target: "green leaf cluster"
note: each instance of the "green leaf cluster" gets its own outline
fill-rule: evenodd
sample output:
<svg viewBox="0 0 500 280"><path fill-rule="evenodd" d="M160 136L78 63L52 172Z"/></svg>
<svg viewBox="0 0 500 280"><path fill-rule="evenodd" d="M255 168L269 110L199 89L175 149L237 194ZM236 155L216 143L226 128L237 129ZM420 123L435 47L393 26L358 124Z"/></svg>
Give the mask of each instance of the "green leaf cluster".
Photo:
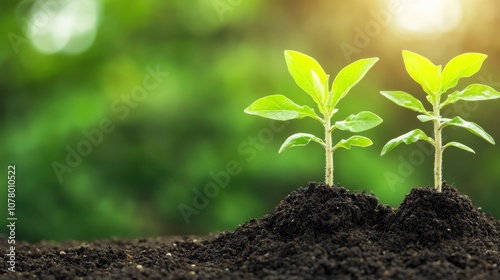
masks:
<svg viewBox="0 0 500 280"><path fill-rule="evenodd" d="M432 107L431 111L426 109L420 100L403 91L381 91L382 95L398 105L420 113L417 117L421 122L432 122L434 127L433 139L418 128L389 141L383 148L381 154L383 155L402 143L410 144L420 140L429 142L435 149L434 176L435 188L441 192L442 178L442 153L449 147L455 147L475 154L473 149L461 143L452 141L442 145L442 131L445 127L452 126L461 127L492 144L495 144L494 139L481 127L476 123L467 121L458 116L450 118L441 115L441 109L460 100L469 101L479 101L495 99L500 97L500 93L488 86L480 84L472 84L461 90L454 91L444 96L448 91L456 86L461 78L469 77L478 72L487 56L479 53L467 53L459 55L449 61L443 70L441 65L435 65L425 57L409 51L403 51L403 58L405 67L412 79L422 86L423 91L427 94L426 98Z"/></svg>
<svg viewBox="0 0 500 280"><path fill-rule="evenodd" d="M272 95L261 98L254 102L244 110L246 113L280 121L309 117L321 123L325 129L325 140L311 134L303 133L292 134L284 143L278 152L282 152L290 148L298 146L304 146L312 142L316 142L325 148L327 158L338 148L349 149L353 146L365 147L371 145L372 141L366 137L356 135L347 139L343 139L334 145L331 142L331 133L336 129L358 133L370 129L380 124L383 120L374 113L366 111L351 115L344 120L338 121L332 124L331 119L337 111L338 102L359 82L379 59L375 58L370 58L358 60L344 67L334 79L330 87L329 82L330 78L316 60L311 57L296 51L285 51L285 59L289 71L298 86L309 95L316 104L320 115L312 108L306 105L300 106L283 95Z"/></svg>
<svg viewBox="0 0 500 280"><path fill-rule="evenodd" d="M422 86L423 91L427 94L426 98L432 106L433 110L426 110L423 104L417 99L408 93L401 91L381 91L381 94L398 105L420 113L417 117L420 121L425 122L431 121L438 124L439 131L448 126L456 126L464 128L472 133L493 144L495 143L492 137L479 126L475 123L466 121L459 117L447 118L440 115L440 109L461 100L470 101L479 101L500 98L500 93L492 88L488 86L480 84L473 84L460 91L455 91L447 95L446 99L442 102L443 96L446 92L457 85L459 79L469 77L478 72L487 56L479 53L468 53L462 54L454 58L442 69L441 65L436 66L426 58L410 51L403 51L403 58L405 67L412 79ZM388 152L397 146L402 143L408 144L423 140L435 145L434 139L428 136L421 129L416 129L389 141L382 149L382 155ZM452 146L474 153L471 148L457 142L450 142L443 146L442 150Z"/></svg>

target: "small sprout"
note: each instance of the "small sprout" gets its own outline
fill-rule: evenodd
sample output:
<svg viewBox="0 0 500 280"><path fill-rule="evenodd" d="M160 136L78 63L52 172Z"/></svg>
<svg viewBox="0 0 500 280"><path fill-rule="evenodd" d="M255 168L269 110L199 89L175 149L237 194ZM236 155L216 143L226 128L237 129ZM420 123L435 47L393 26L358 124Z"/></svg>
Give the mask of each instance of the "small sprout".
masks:
<svg viewBox="0 0 500 280"><path fill-rule="evenodd" d="M480 84L473 84L460 91L452 91L442 103L442 96L450 89L456 86L460 78L469 77L478 72L487 56L479 53L466 53L455 57L442 69L441 65L437 66L424 57L409 51L402 51L404 64L408 73L416 82L420 84L427 95L426 98L432 106L432 110L427 111L422 103L410 94L400 91L381 91L381 94L398 105L420 113L417 117L421 122L432 122L434 126L434 138L429 137L419 128L391 140L383 147L381 155L383 155L402 143L410 144L420 140L426 141L435 147L434 184L437 191L441 193L442 173L442 154L445 149L452 146L469 152L476 153L469 146L456 142L449 142L443 145L442 140L442 129L448 126L454 126L461 127L495 145L493 138L475 123L466 121L459 117L447 118L441 116L441 109L460 100L471 101L479 101L500 98L500 93L490 87Z"/></svg>
<svg viewBox="0 0 500 280"><path fill-rule="evenodd" d="M344 120L332 123L331 119L337 111L336 107L338 103L349 91L355 85L361 80L372 66L377 62L378 58L361 59L350 64L343 68L335 78L330 89L329 84L329 77L317 61L311 57L295 51L285 51L285 59L290 73L298 86L311 96L323 117L318 116L313 108L305 105L301 106L295 103L283 95L271 95L258 99L245 109L245 113L276 120L284 121L309 117L318 121L323 125L325 133L324 140L312 134L300 133L292 135L285 141L279 150L280 153L292 147L308 145L312 140L325 148L326 158L325 183L329 186L333 186L333 152L339 148L349 149L353 146L366 147L373 143L369 138L357 135L341 140L336 144L332 144L332 133L335 129L344 130L356 133L370 129L380 124L383 120L373 112L364 111L355 115L351 115Z"/></svg>

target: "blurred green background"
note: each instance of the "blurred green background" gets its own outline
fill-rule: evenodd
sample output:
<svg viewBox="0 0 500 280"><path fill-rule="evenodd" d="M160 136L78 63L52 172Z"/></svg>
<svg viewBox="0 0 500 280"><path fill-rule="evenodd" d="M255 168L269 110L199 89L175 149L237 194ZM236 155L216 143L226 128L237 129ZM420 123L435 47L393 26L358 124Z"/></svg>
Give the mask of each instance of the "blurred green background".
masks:
<svg viewBox="0 0 500 280"><path fill-rule="evenodd" d="M283 55L285 49L296 50L315 57L329 74L335 75L341 68L356 59L376 56L382 58L340 104L339 119L362 110L374 111L385 120L380 126L362 134L372 138L374 145L365 149L341 150L335 153L335 182L353 190L374 192L383 203L397 206L411 188L432 185L433 156L428 154L426 145L402 145L384 157L379 156L382 146L390 139L418 127L430 133L431 125L419 123L414 112L398 107L379 94L379 90L405 90L426 102L421 87L412 81L404 69L401 52L405 49L420 53L439 65L464 52L483 52L489 56L479 73L460 82L458 88L477 82L500 88L500 38L497 34L500 18L500 2L492 0L463 1L445 0L434 1L388 0L365 1L219 0L122 1L112 0L39 0L35 1L6 1L1 4L0 95L0 156L2 164L1 219L6 219L7 164L15 164L17 168L17 238L30 241L195 234L233 229L253 217L257 218L272 210L288 193L312 181L324 180L324 154L319 145L294 149L278 155L278 148L287 137L295 132L322 133L321 126L311 120L291 121L285 124L243 114L243 109L256 99L271 94L285 94L299 104L314 105L310 97L298 88L288 73ZM444 178L486 211L500 218L500 149L463 130L447 129L444 136L475 148L476 156L457 149L448 149L444 155ZM498 125L500 100L481 103L459 103L445 113L478 123L500 142ZM205 200L199 197L206 187L212 197ZM338 133L333 136L336 141L351 134ZM219 179L225 188L213 188Z"/></svg>

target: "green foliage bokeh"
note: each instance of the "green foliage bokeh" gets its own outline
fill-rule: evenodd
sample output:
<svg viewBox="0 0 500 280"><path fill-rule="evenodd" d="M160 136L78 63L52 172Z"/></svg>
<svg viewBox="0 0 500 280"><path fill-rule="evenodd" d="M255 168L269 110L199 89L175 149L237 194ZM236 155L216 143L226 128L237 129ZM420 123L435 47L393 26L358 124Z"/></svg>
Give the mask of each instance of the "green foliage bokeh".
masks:
<svg viewBox="0 0 500 280"><path fill-rule="evenodd" d="M18 2L2 3L0 26L4 39L0 49L0 157L5 175L9 163L17 166L16 192L17 238L31 241L168 235L197 234L233 229L251 218L257 218L272 210L285 195L310 181L323 181L324 155L320 146L293 149L278 156L279 146L289 135L300 131L321 135L322 127L311 120L278 123L244 114L243 109L256 99L271 94L285 94L297 103L313 106L313 101L295 85L287 70L283 55L285 49L297 50L312 56L333 76L344 66L357 59L376 56L382 59L341 103L338 118L344 118L354 111L370 110L385 119L380 126L365 133L375 143L371 148L337 152L334 156L335 182L356 191L373 191L383 203L397 206L411 188L432 185L432 158L425 145L399 147L388 155L380 157L380 150L388 140L418 125L415 115L393 105L379 94L380 90L404 90L423 100L423 91L406 75L400 50L408 49L429 57L435 64L443 64L460 53L472 51L489 55L480 73L458 84L481 82L499 89L500 75L500 40L495 36L500 16L499 4L484 0L476 4L479 11L464 9L461 26L445 34L426 36L406 34L379 22L379 31L366 37L363 46L358 33L377 20L374 14L385 9L386 1L228 1L222 0L122 2L115 0L101 0L99 4L99 18L95 37L88 49L78 54L44 53L27 41L13 47L10 34L27 38ZM496 201L500 195L500 148L452 128L447 135L472 147L477 155L451 149L444 156L444 178L486 211L500 218L500 207ZM451 113L478 123L499 142L498 124L500 101L472 104L458 103ZM89 139L84 135L99 129L103 120L110 120L112 128L70 172L64 172L61 182L54 171L54 161L65 165L68 152ZM199 213L191 215L187 224L179 208L181 204L193 207L193 198L209 184L217 183L217 174L228 173L228 165L237 164L237 171ZM169 74L139 101L128 107L128 114L117 112L114 103L127 104L123 99L144 83L153 68ZM6 178L2 184L0 210L2 221L6 216ZM342 49L347 43L354 48L348 57ZM483 9L487 9L488 17L484 19Z"/></svg>

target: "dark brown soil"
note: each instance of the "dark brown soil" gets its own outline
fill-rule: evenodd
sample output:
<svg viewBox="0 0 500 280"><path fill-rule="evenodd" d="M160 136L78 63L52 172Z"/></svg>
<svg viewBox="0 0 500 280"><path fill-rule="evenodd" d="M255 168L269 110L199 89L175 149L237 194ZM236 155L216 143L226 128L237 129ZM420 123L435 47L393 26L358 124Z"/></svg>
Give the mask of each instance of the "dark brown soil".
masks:
<svg viewBox="0 0 500 280"><path fill-rule="evenodd" d="M126 240L105 240L86 243L73 242L59 243L17 244L16 273L6 272L6 255L2 264L1 279L29 278L59 279L409 279L500 279L500 222L473 206L469 198L458 193L454 188L444 185L443 192L439 193L430 188L417 188L411 191L399 208L394 209L380 204L374 195L354 193L339 187L330 188L312 183L308 187L292 192L270 213L258 220L252 220L233 231L197 239L193 237ZM0 240L0 249L6 253L7 240Z"/></svg>

